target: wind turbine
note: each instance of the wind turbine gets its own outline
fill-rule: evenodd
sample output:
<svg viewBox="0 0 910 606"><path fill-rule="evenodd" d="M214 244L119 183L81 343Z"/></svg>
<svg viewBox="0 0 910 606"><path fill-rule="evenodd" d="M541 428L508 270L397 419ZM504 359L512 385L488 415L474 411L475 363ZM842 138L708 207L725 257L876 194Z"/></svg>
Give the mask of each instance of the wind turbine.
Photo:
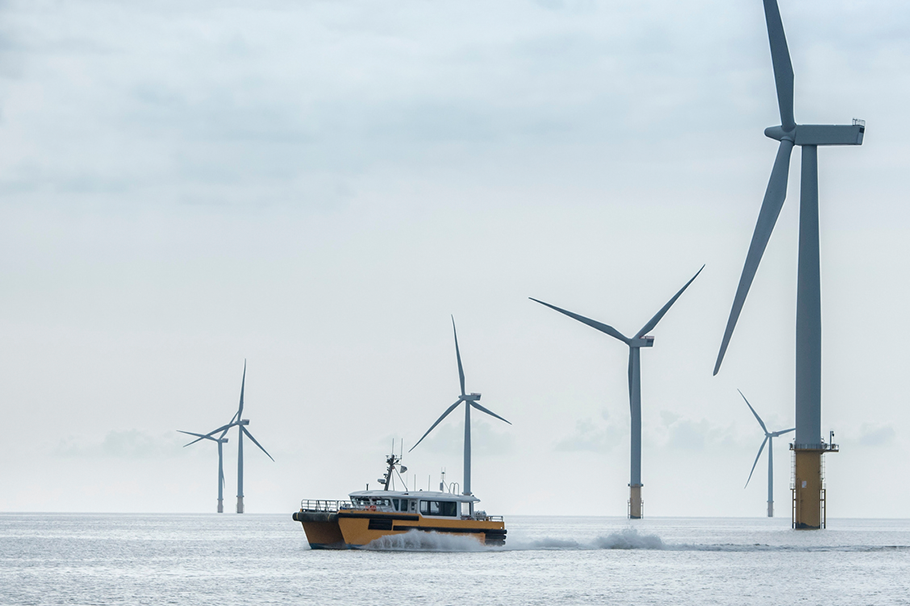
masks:
<svg viewBox="0 0 910 606"><path fill-rule="evenodd" d="M765 135L780 142L715 366L714 375L718 373L740 313L786 196L790 157L794 144L802 148L799 226L796 342L795 439L792 447L795 452L794 528L815 529L824 527L824 487L821 475L821 454L838 450L836 445L823 443L821 436L821 334L817 146L838 145L862 145L866 123L855 118L852 125L816 125L796 124L794 117L794 76L777 0L763 0L781 121L780 125L765 129Z"/></svg>
<svg viewBox="0 0 910 606"><path fill-rule="evenodd" d="M533 298L532 300L568 316L619 340L629 346L628 380L629 384L631 419L631 457L629 518L638 519L642 518L641 477L641 394L640 351L641 347L652 347L654 338L645 334L655 327L675 302L703 269L704 265L633 337L626 337L613 327Z"/></svg>
<svg viewBox="0 0 910 606"><path fill-rule="evenodd" d="M200 439L207 439L216 442L218 446L218 490L217 513L223 513L223 490L224 484L223 461L223 444L228 442L228 439L224 437L226 430L219 437L215 437L181 430L177 430L178 432L193 436L195 436ZM196 440L185 445L185 447L198 441Z"/></svg>
<svg viewBox="0 0 910 606"><path fill-rule="evenodd" d="M760 447L751 471L744 488L748 485L763 449L767 442L769 448L768 461L768 517L773 517L773 438L777 437L795 430L795 428L773 432L769 432L762 420L741 391L738 390L740 394L755 417L765 434L765 438Z"/></svg>
<svg viewBox="0 0 910 606"><path fill-rule="evenodd" d="M187 445L194 443L202 439L209 439L217 433L221 432L222 438L231 427L238 427L238 482L237 503L236 512L239 514L244 513L243 492L243 439L245 435L274 462L274 460L271 456L252 435L246 427L249 425L249 420L242 418L244 399L246 361L245 359L238 412L234 415L229 423L199 437Z"/></svg>
<svg viewBox="0 0 910 606"><path fill-rule="evenodd" d="M512 425L509 421L487 409L478 403L481 397L480 393L473 392L466 395L465 384L465 378L457 338L457 331L455 327L454 317L452 316L453 331L455 340L456 355L459 374L461 393L457 401L445 411L408 452L412 452L434 428L463 402L465 403L464 437L464 495L471 495L471 407ZM470 511L473 515L473 501L470 505Z"/></svg>

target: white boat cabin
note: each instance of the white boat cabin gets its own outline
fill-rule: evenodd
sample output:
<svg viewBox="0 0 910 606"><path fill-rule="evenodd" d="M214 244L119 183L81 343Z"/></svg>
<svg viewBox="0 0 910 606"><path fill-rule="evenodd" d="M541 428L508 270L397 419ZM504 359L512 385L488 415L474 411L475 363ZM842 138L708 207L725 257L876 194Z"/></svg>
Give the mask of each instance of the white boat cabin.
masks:
<svg viewBox="0 0 910 606"><path fill-rule="evenodd" d="M432 517L448 517L452 518L471 517L472 505L480 500L471 495L460 495L443 492L427 491L409 491L374 490L349 493L353 509L368 509L373 511L409 513Z"/></svg>

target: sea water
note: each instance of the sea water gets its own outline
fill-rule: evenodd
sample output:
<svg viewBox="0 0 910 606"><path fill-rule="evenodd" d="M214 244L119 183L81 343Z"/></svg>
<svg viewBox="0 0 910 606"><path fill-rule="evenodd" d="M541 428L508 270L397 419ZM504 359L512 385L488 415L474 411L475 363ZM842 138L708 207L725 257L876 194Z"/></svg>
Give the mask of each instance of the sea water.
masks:
<svg viewBox="0 0 910 606"><path fill-rule="evenodd" d="M366 549L345 551L309 550L301 525L286 515L236 515L0 514L0 603L21 605L194 604L657 604L910 604L910 520L830 520L825 531L792 531L787 518L765 519L651 518L634 522L617 517L507 517L508 539L505 547L485 547L468 537L412 533L385 538Z"/></svg>

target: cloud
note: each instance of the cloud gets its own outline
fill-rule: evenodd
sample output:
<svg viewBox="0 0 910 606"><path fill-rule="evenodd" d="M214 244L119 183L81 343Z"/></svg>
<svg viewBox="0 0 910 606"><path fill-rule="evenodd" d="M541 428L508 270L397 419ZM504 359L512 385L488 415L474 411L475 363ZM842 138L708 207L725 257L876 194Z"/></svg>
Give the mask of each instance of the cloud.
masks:
<svg viewBox="0 0 910 606"><path fill-rule="evenodd" d="M15 24L0 51L0 65L16 64L15 77L0 75L3 104L0 131L10 151L0 155L0 190L10 194L78 195L107 193L121 198L241 201L281 200L323 205L354 178L402 159L409 172L431 165L487 161L485 153L522 165L521 155L533 156L557 143L624 141L631 144L685 130L690 122L718 118L684 69L700 51L686 45L691 28L667 26L677 17L699 20L689 9L674 17L661 10L647 15L586 0L545 1L559 16L515 2L490 10L484 5L428 7L413 2L392 13L367 3L292 5L265 11L259 4L223 10L220 4L123 6L113 15L103 1L67 5L52 11L17 2L2 8L6 22ZM464 145L481 143L482 154L465 154ZM592 25L598 21L612 24L608 30Z"/></svg>
<svg viewBox="0 0 910 606"><path fill-rule="evenodd" d="M896 436L896 432L891 424L880 423L863 423L860 428L860 433L855 442L865 446L884 446L892 443Z"/></svg>
<svg viewBox="0 0 910 606"><path fill-rule="evenodd" d="M143 431L135 429L129 430L112 430L99 442L86 442L70 436L61 440L53 451L56 456L70 458L152 459L175 457L184 443L179 436L168 433L155 436Z"/></svg>
<svg viewBox="0 0 910 606"><path fill-rule="evenodd" d="M707 446L731 444L731 429L716 425L704 418L696 420L668 411L662 410L660 414L662 425L661 429L665 432L664 437L664 446L673 450L704 451Z"/></svg>
<svg viewBox="0 0 910 606"><path fill-rule="evenodd" d="M597 452L609 452L623 440L628 430L627 426L610 422L608 412L604 409L601 414L601 419L588 418L577 421L575 431L557 442L554 447L555 451L570 452L584 451Z"/></svg>

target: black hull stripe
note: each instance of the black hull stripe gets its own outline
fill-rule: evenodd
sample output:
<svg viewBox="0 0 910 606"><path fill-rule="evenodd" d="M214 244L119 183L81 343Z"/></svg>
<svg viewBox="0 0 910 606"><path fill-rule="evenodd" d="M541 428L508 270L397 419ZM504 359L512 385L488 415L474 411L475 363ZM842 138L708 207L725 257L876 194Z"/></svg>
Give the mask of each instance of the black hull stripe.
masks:
<svg viewBox="0 0 910 606"><path fill-rule="evenodd" d="M361 518L386 520L419 521L419 516L415 515L393 515L366 513L362 514L356 513L337 513L338 518Z"/></svg>
<svg viewBox="0 0 910 606"><path fill-rule="evenodd" d="M417 526L399 526L395 525L392 530L395 531L402 531L415 530L428 532L433 531L445 533L491 533L504 535L506 531L499 529L467 528L439 527Z"/></svg>

